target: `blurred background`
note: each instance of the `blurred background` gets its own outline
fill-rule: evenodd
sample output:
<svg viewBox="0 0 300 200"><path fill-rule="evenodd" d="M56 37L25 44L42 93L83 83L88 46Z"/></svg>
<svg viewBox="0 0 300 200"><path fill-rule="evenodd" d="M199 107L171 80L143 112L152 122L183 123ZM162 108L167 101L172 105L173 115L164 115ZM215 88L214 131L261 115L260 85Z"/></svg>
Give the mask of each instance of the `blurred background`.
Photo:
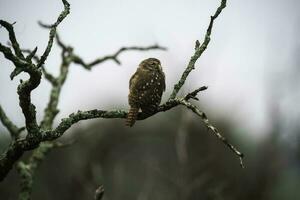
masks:
<svg viewBox="0 0 300 200"><path fill-rule="evenodd" d="M235 155L206 129L199 118L185 109L179 107L165 113L160 113L149 119L140 121L132 128L126 128L122 119L105 120L101 119L79 122L61 138L64 142L75 141L74 145L53 150L47 157L37 172L34 184L33 199L92 199L96 188L102 183L106 190L104 199L111 200L124 199L153 200L151 199L175 200L212 199L216 200L253 199L300 199L300 124L300 111L298 99L300 98L300 25L300 2L296 0L256 0L248 1L228 0L227 6L215 22L209 46L197 63L180 94L183 95L203 85L207 85L209 89L199 94L200 101L195 103L205 112L212 123L240 150L245 154L245 169L241 169ZM195 40L202 41L211 16L219 5L220 0L150 0L92 0L86 1L70 0L71 13L57 29L62 41L74 47L74 51L87 61L113 53L123 46L160 44L167 47L169 51L125 52L120 57L121 67L112 62L106 62L88 71L77 65L72 65L68 78L63 88L59 106L60 112L56 118L55 125L64 117L77 110L100 109L127 109L128 81L142 59L155 56L161 60L166 76L167 88L162 101L167 99L194 51ZM53 23L62 9L61 1L17 0L0 0L0 18L15 23L14 28L21 47L33 49L37 45L39 56L43 52L48 40L48 31L39 27L37 21ZM26 79L28 75L20 75L11 82L9 75L13 69L12 65L0 54L1 71L0 76L0 103L8 116L19 126L23 126L24 119L18 104L16 89L20 79ZM5 180L0 183L0 199L17 199L19 178L14 169ZM44 108L48 102L50 86L43 78L41 85L32 93L33 102L37 108L38 119L42 118ZM46 63L46 67L52 74L58 74L60 61L60 49L55 45ZM10 141L10 137L5 128L0 123L0 152L4 151ZM8 35L4 28L0 28L0 40L4 45L8 40Z"/></svg>

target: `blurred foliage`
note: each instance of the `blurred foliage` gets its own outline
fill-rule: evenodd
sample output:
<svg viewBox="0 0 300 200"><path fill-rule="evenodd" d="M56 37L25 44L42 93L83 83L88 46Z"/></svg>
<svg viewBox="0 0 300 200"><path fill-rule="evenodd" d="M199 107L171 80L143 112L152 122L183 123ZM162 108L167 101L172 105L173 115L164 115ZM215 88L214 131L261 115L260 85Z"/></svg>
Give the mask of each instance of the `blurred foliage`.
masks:
<svg viewBox="0 0 300 200"><path fill-rule="evenodd" d="M33 199L51 200L56 199L66 200L70 199L74 200L93 199L94 192L99 185L103 184L105 188L104 200L130 200L134 199L143 200L192 200L196 199L213 200L228 200L241 199L246 200L275 199L300 199L299 184L300 177L299 148L299 136L297 145L288 149L287 140L281 140L277 129L271 131L262 141L258 142L246 137L245 130L236 129L225 119L217 119L213 120L221 132L246 155L245 161L246 169L240 168L238 160L232 152L204 128L200 120L191 113L178 108L169 112L160 114L144 121L140 121L132 128L124 127L124 120L93 120L87 127L77 125L72 133L67 134L61 141L66 143L75 139L75 143L64 148L55 149L50 153L37 172L34 184ZM1 199L16 199L18 192L18 177L13 171L0 185Z"/></svg>

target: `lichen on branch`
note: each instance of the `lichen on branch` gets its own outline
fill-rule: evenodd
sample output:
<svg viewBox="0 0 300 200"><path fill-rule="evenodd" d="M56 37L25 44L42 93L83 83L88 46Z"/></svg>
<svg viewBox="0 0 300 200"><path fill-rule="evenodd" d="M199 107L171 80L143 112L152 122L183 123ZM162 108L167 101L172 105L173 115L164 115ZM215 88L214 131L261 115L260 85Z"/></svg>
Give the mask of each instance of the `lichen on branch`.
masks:
<svg viewBox="0 0 300 200"><path fill-rule="evenodd" d="M26 139L19 139L13 140L11 144L8 148L6 152L4 152L0 159L0 181L4 179L4 178L13 166L16 161L23 155L25 149L32 149L37 148L41 140L41 129L38 125L36 118L36 114L35 107L31 102L31 92L39 85L41 80L42 74L40 67L45 61L51 50L52 45L54 36L56 32L56 28L61 21L68 15L69 11L69 4L66 0L62 0L64 5L64 9L59 16L56 22L53 24L49 34L48 44L40 60L37 64L34 64L31 59L35 57L36 49L34 50L25 58L20 47L19 43L17 41L14 30L13 26L14 25L0 19L0 25L4 27L9 33L9 38L11 45L14 50L15 54L14 55L10 48L0 43L0 51L4 54L5 58L9 60L14 64L15 68L10 76L12 80L16 76L22 72L29 73L29 79L25 81L21 81L18 87L17 92L19 96L19 104L22 110L25 120L25 127L27 131Z"/></svg>

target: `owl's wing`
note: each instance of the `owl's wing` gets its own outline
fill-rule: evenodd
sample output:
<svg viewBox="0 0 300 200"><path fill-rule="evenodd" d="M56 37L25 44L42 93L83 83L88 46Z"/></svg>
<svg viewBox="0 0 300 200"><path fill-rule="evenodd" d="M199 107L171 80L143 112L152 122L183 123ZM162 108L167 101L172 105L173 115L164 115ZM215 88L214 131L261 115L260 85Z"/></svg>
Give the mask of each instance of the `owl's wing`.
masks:
<svg viewBox="0 0 300 200"><path fill-rule="evenodd" d="M129 84L129 88L132 89L137 92L137 91L142 90L143 87L147 81L149 81L147 75L146 77L144 72L143 74L143 71L138 69L132 76L130 79Z"/></svg>
<svg viewBox="0 0 300 200"><path fill-rule="evenodd" d="M131 77L129 83L129 88L131 88L133 83L137 81L136 80L138 77L138 69Z"/></svg>

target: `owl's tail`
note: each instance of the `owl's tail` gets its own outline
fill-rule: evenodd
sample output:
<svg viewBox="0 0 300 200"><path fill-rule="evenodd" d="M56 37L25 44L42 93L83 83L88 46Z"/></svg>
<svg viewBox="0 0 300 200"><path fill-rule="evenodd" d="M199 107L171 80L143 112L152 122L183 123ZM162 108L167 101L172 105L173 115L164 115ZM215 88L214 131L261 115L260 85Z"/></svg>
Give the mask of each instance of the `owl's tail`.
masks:
<svg viewBox="0 0 300 200"><path fill-rule="evenodd" d="M134 124L137 118L138 113L139 109L140 108L134 107L130 107L130 110L129 111L125 122L126 126L128 126L132 127Z"/></svg>

